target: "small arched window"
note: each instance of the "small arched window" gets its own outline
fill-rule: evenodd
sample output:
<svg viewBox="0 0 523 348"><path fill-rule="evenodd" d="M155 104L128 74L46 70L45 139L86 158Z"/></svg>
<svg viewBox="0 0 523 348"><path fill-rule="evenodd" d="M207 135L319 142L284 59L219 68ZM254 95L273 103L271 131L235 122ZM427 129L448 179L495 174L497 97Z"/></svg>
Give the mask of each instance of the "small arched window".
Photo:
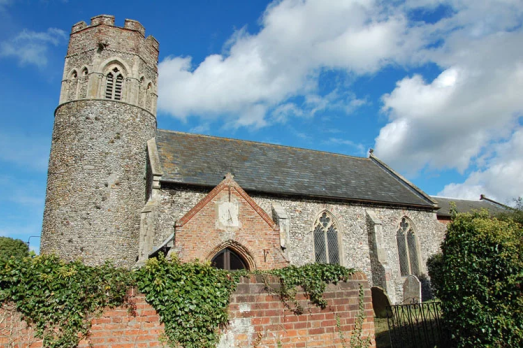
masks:
<svg viewBox="0 0 523 348"><path fill-rule="evenodd" d="M229 248L225 248L213 257L211 264L215 267L220 269L231 270L235 270L248 269L247 264L240 255L236 253L236 252Z"/></svg>
<svg viewBox="0 0 523 348"><path fill-rule="evenodd" d="M105 95L106 99L122 100L123 90L123 84L124 78L120 70L116 66L107 74L106 79L106 84Z"/></svg>
<svg viewBox="0 0 523 348"><path fill-rule="evenodd" d="M85 66L82 71L82 76L87 76L88 74L88 70Z"/></svg>
<svg viewBox="0 0 523 348"><path fill-rule="evenodd" d="M420 273L418 246L417 238L410 221L404 217L401 222L397 234L397 241L401 275L405 276L413 274L418 276Z"/></svg>
<svg viewBox="0 0 523 348"><path fill-rule="evenodd" d="M320 263L340 264L339 244L338 237L338 230L333 218L328 212L323 212L314 224L314 242L315 262Z"/></svg>

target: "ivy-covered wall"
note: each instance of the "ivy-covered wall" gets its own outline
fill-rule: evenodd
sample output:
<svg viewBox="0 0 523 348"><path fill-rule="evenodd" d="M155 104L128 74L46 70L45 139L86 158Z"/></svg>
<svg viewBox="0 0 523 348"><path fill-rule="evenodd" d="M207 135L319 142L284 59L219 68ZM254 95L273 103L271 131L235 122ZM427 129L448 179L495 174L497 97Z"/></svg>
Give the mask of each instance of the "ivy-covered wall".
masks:
<svg viewBox="0 0 523 348"><path fill-rule="evenodd" d="M322 309L315 305L308 305L300 291L296 297L304 308L303 314L298 315L286 307L278 295L269 295L265 289L266 285L262 277L252 276L241 280L232 296L229 308L229 323L224 330L218 347L303 347L306 341L308 346L321 347L341 346L341 339L349 341L359 312L360 283L363 287L363 299L365 318L361 337L372 337L371 347L375 347L373 314L370 290L365 274L358 272L349 277L348 281L328 285L324 295L327 302L326 308ZM145 301L145 295L132 290L130 294L131 307L119 307L105 310L100 317L94 318L88 339L81 341L78 347L125 348L148 347L165 347L164 329L154 308ZM0 333L0 345L5 346L14 343L21 347L37 348L42 346L41 340L37 340L21 321L13 308L4 306L0 312ZM270 281L269 285L276 287L278 283Z"/></svg>

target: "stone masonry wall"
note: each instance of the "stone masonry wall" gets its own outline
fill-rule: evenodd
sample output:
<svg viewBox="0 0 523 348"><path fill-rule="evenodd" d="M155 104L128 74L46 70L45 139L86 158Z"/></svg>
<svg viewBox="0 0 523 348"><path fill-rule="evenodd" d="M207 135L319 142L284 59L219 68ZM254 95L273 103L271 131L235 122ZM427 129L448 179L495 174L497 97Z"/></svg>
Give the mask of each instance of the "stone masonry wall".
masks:
<svg viewBox="0 0 523 348"><path fill-rule="evenodd" d="M402 301L402 287L405 277L400 276L399 259L396 236L401 220L404 216L408 217L413 223L420 247L422 273L427 273L426 266L426 261L429 256L438 252L445 233L444 225L438 222L435 213L410 209L379 206L369 206L332 201L294 198L285 198L252 193L251 198L272 217L272 204L278 203L284 208L290 219L289 239L285 253L291 264L299 265L314 262L312 229L315 220L323 210L327 210L333 214L338 224L338 230L342 235L342 264L347 267L351 267L364 271L372 285L373 279L371 259L376 257L375 252L369 245L369 228L366 214L367 210L373 211L382 223L382 238L386 253L386 259L392 270L392 278L394 294L389 294L392 301L397 303ZM175 221L179 219L184 215L206 195L211 190L181 188L172 186L161 190L158 200L158 217L154 245L158 245L168 236L173 233Z"/></svg>
<svg viewBox="0 0 523 348"><path fill-rule="evenodd" d="M116 63L125 78L122 91L122 101L145 108L155 115L156 111L158 65L159 43L151 36L144 38L145 30L141 23L131 20L126 20L124 27L114 26L114 16L103 15L92 18L91 25L81 22L74 25L71 33L67 55L65 61L60 103L78 99L101 99L105 98L106 75L109 73L108 68Z"/></svg>
<svg viewBox="0 0 523 348"><path fill-rule="evenodd" d="M307 302L301 292L296 296L305 307L305 312L301 315L297 315L287 309L277 296L267 294L264 289L265 283L255 277L244 278L232 296L229 308L229 322L222 335L218 348L248 347L271 348L326 347L330 348L341 347L340 331L348 341L358 313L358 294L359 284L363 285L365 292L364 298L366 319L363 325L363 337L372 337L371 348L375 348L373 313L370 290L364 275L357 272L346 282L328 286L324 296L329 304L323 310ZM95 347L108 348L166 347L161 338L165 333L158 314L146 301L143 294L133 292L130 301L133 305L134 310L129 310L126 306L113 309L106 309L100 317L92 319L92 327L88 338L80 342L79 348ZM10 308L3 307L0 311L0 333L0 346L38 348L42 347L42 341L33 337L33 331L21 320L19 315ZM270 286L277 287L276 283L271 282Z"/></svg>
<svg viewBox="0 0 523 348"><path fill-rule="evenodd" d="M140 220L139 213L145 202L146 141L155 136L156 120L152 114L138 107L116 101L85 100L63 104L56 111L48 175L48 180L41 246L42 253L55 253L67 260L82 258L90 265L99 264L112 259L117 266L131 267L137 261Z"/></svg>

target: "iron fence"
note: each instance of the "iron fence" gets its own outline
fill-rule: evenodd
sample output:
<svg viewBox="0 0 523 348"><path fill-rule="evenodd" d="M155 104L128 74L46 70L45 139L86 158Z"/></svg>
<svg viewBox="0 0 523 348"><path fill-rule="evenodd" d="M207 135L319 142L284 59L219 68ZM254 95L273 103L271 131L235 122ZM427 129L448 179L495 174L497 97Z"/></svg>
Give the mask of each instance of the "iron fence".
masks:
<svg viewBox="0 0 523 348"><path fill-rule="evenodd" d="M443 323L441 316L441 302L430 302L428 303L411 304L388 306L387 309L389 330L392 348L450 348L453 346L448 333Z"/></svg>

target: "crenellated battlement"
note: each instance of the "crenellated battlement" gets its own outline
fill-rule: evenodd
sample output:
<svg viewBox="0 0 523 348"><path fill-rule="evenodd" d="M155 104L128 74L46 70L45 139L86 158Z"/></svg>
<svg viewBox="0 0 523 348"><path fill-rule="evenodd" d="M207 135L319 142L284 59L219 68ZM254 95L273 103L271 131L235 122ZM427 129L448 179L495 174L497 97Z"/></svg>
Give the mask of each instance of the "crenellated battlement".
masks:
<svg viewBox="0 0 523 348"><path fill-rule="evenodd" d="M142 107L154 114L156 113L157 87L157 67L159 51L159 42L152 36L145 37L145 27L136 20L126 19L123 26L115 26L115 17L111 15L99 15L92 18L89 26L83 20L72 27L62 82L60 104L81 99L111 99L118 100Z"/></svg>
<svg viewBox="0 0 523 348"><path fill-rule="evenodd" d="M84 46L75 45L79 39L76 37L81 36L82 43L92 44L91 46L98 44L102 40L101 36L105 37L106 41L110 41L111 36L116 36L116 38L121 38L126 35L121 32L130 32L125 39L131 39L130 44L140 44L139 40L145 38L145 27L138 21L126 18L123 27L115 26L115 17L111 15L100 15L92 17L89 25L84 21L80 21L72 26L71 35L71 41L69 46L68 55L77 54L83 48L88 48ZM154 53L159 53L159 42L152 36L148 36L143 43L147 49L150 49ZM85 39L90 37L93 38L91 43ZM138 35L133 35L133 33Z"/></svg>

